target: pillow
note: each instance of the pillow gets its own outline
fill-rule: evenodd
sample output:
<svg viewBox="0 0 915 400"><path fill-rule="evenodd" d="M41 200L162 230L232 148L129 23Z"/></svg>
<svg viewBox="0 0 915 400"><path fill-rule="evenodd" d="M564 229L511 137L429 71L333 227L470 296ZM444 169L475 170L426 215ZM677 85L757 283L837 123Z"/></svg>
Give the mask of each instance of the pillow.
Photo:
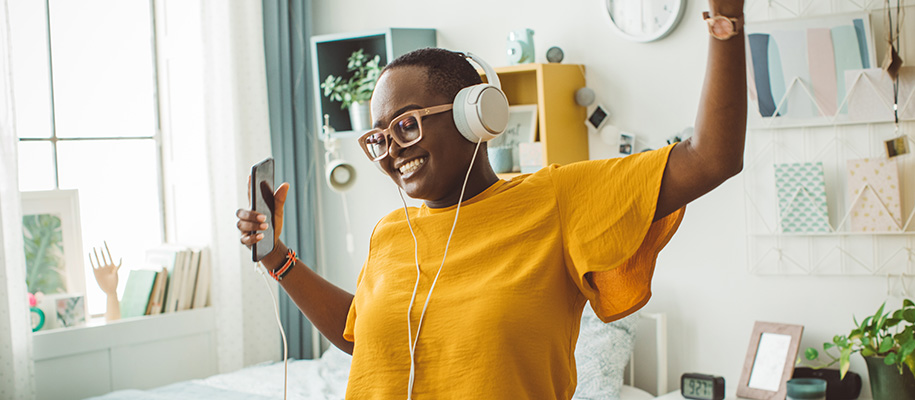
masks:
<svg viewBox="0 0 915 400"><path fill-rule="evenodd" d="M630 359L634 344L634 338L638 313L633 314L622 319L608 323L602 322L596 315L590 306L586 306L582 315L580 332L575 354L578 384L572 399L579 400L612 400L619 399L623 382L624 370Z"/></svg>

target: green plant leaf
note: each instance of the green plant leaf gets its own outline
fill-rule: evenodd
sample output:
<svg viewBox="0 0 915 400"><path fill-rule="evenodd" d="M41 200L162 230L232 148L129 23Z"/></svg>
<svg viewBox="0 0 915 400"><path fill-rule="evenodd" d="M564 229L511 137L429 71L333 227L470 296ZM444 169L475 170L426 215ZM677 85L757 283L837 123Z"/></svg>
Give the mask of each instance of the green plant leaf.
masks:
<svg viewBox="0 0 915 400"><path fill-rule="evenodd" d="M903 312L903 319L908 322L911 323L915 323L915 309L908 309Z"/></svg>
<svg viewBox="0 0 915 400"><path fill-rule="evenodd" d="M894 341L892 337L886 336L888 337L884 337L882 341L881 341L878 349L878 353L882 354L888 352L894 345Z"/></svg>
<svg viewBox="0 0 915 400"><path fill-rule="evenodd" d="M885 323L886 317L883 313L886 303L884 302L877 311L874 315L874 321L876 321L876 325L875 327L878 332L882 327L883 323Z"/></svg>
<svg viewBox="0 0 915 400"><path fill-rule="evenodd" d="M833 343L825 342L823 344L823 349L826 350L827 350L835 346Z"/></svg>
<svg viewBox="0 0 915 400"><path fill-rule="evenodd" d="M889 353L884 359L883 361L885 365L892 365L896 363L896 354L894 353Z"/></svg>
<svg viewBox="0 0 915 400"><path fill-rule="evenodd" d="M40 291L46 293L61 293L66 291L64 276L66 272L63 260L63 243L61 222L59 217L51 214L23 215L23 237L26 260L26 283L30 294Z"/></svg>
<svg viewBox="0 0 915 400"><path fill-rule="evenodd" d="M915 341L909 341L903 342L898 351L899 357L905 358L912 354L915 350Z"/></svg>
<svg viewBox="0 0 915 400"><path fill-rule="evenodd" d="M378 78L381 72L380 64L381 60L379 54L371 57L367 56L362 48L353 52L347 59L347 77L329 75L321 85L324 90L324 96L329 98L333 101L341 102L341 109L349 108L354 102L365 102L370 100Z"/></svg>
<svg viewBox="0 0 915 400"><path fill-rule="evenodd" d="M858 327L859 330L863 331L866 329L870 322L874 317L873 316L869 316L865 318Z"/></svg>
<svg viewBox="0 0 915 400"><path fill-rule="evenodd" d="M844 377L848 371L850 366L850 357L852 350L851 348L842 349L840 356L840 379L844 379Z"/></svg>
<svg viewBox="0 0 915 400"><path fill-rule="evenodd" d="M903 307L906 308L911 307L915 307L915 302L909 299L904 299L903 302Z"/></svg>
<svg viewBox="0 0 915 400"><path fill-rule="evenodd" d="M805 351L805 357L806 359L811 361L817 359L819 354L817 350L811 347L808 347Z"/></svg>

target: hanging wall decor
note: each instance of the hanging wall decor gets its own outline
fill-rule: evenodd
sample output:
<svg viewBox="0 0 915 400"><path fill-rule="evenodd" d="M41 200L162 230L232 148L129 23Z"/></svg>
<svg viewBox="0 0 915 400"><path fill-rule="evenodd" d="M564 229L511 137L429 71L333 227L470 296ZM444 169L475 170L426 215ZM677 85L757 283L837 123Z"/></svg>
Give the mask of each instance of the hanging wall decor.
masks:
<svg viewBox="0 0 915 400"><path fill-rule="evenodd" d="M847 161L848 173L847 177L849 197L851 206L849 212L851 231L858 232L893 232L901 230L902 224L902 211L900 197L898 170L895 159L860 159Z"/></svg>
<svg viewBox="0 0 915 400"><path fill-rule="evenodd" d="M813 19L747 24L748 56L748 84L752 110L751 115L770 124L777 120L781 123L832 123L835 119L848 113L846 78L846 72L872 68L876 66L876 58L868 13L822 17Z"/></svg>
<svg viewBox="0 0 915 400"><path fill-rule="evenodd" d="M780 225L783 233L831 232L832 230L829 224L823 164L819 162L815 163L805 162L802 163L779 164L775 166L775 181L779 207Z"/></svg>

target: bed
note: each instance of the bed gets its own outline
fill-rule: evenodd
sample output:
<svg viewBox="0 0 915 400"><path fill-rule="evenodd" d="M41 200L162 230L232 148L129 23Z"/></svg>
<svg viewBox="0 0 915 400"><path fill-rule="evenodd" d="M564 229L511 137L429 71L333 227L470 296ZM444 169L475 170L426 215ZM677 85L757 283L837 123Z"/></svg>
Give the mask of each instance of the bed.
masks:
<svg viewBox="0 0 915 400"><path fill-rule="evenodd" d="M634 315L610 324L603 324L587 306L582 318L581 332L576 352L576 360L579 382L574 400L648 400L666 392L666 322L664 314L648 314ZM226 399L281 399L283 395L283 362L251 366L234 372L215 375L207 378L180 382L148 390L121 390L91 399L102 400ZM288 399L309 400L344 398L351 357L333 347L316 360L289 360Z"/></svg>

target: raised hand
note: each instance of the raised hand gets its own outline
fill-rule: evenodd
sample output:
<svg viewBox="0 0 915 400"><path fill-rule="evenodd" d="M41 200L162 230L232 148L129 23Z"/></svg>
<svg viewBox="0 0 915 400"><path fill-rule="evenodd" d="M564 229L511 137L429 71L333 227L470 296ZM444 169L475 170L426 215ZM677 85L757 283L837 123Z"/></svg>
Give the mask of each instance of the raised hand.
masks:
<svg viewBox="0 0 915 400"><path fill-rule="evenodd" d="M241 232L240 242L245 245L250 249L253 244L263 239L265 234L261 231L265 231L268 227L265 215L261 213L247 209L238 209L236 213L237 220L237 229ZM274 196L273 220L274 232L274 239L276 244L274 252L285 246L279 246L279 237L282 231L283 225L284 206L290 185L284 182L275 189ZM251 177L249 175L248 193L249 201L251 196L250 189L250 181ZM282 250L284 255L286 250Z"/></svg>

